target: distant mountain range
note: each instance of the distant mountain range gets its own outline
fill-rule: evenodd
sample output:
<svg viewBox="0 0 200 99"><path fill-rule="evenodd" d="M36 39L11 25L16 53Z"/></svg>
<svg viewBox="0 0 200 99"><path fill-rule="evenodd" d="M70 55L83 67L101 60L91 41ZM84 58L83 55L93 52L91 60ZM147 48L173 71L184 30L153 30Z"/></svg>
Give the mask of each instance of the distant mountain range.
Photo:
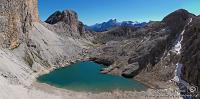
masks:
<svg viewBox="0 0 200 99"><path fill-rule="evenodd" d="M88 29L92 30L96 32L101 32L106 31L114 27L123 26L138 27L143 27L148 23L144 22L140 22L142 23L135 21L137 22L130 21L126 21L118 22L117 19L111 19L106 22L98 23L94 25L88 26L87 25Z"/></svg>

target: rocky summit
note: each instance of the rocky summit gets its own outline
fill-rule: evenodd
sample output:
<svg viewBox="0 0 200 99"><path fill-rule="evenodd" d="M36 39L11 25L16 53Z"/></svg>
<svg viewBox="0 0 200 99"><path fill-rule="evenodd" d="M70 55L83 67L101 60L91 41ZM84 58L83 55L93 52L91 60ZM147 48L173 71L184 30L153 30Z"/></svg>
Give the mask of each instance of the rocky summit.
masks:
<svg viewBox="0 0 200 99"><path fill-rule="evenodd" d="M118 22L115 20L110 20L111 27L107 28L102 31L95 31L89 30L87 26L78 19L78 14L74 11L70 10L58 11L54 12L44 23L39 19L38 12L38 0L0 0L0 89L0 99L82 99L110 99L114 99L118 98L123 99L130 99L130 97L136 99L150 99L144 96L146 95L155 96L158 88L165 94L170 95L172 90L178 98L185 94L196 96L199 91L190 90L200 86L200 39L200 17L193 14L183 9L180 9L169 14L160 21L151 21L141 26L129 26L134 22L125 21L119 25L111 25ZM148 86L148 90L142 92L132 91L117 91L101 93L73 92L75 91L59 89L45 84L37 83L36 79L39 75L47 73L55 69L63 67L75 62L78 60L89 60L106 66L99 72L101 73L122 76L126 78L135 79ZM186 91L182 93L180 90Z"/></svg>
<svg viewBox="0 0 200 99"><path fill-rule="evenodd" d="M90 31L85 28L83 23L78 20L78 16L77 13L71 10L63 10L65 11L60 12L62 11L57 11L54 13L49 17L48 18L45 22L51 25L47 25L47 26L49 29L58 33L61 35L65 36L69 36L78 38L83 37L88 38L93 34Z"/></svg>

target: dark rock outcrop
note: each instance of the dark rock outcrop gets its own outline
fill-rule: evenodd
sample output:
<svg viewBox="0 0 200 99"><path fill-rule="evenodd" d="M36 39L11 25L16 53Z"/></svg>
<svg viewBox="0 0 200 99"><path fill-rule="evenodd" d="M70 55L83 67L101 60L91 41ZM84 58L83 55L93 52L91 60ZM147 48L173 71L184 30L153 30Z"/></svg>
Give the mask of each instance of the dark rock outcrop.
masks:
<svg viewBox="0 0 200 99"><path fill-rule="evenodd" d="M57 11L50 16L48 18L45 22L51 25L47 25L48 28L53 31L58 33L63 36L69 36L77 38L83 37L88 38L92 35L90 30L85 29L85 28L84 24L78 20L78 16L77 13L71 10L63 10L65 11L60 12L62 11Z"/></svg>
<svg viewBox="0 0 200 99"><path fill-rule="evenodd" d="M183 36L182 46L181 63L183 63L184 68L183 69L183 78L191 84L191 85L198 86L199 89L200 87L200 18L198 17L193 17L192 21L188 27L187 27L186 31Z"/></svg>
<svg viewBox="0 0 200 99"><path fill-rule="evenodd" d="M186 23L188 18L189 18L193 15L191 14L186 10L182 9L178 9L180 10L177 10L166 16L162 21L162 22L166 23L167 27L168 26L173 30L175 31L173 32L180 32L182 28Z"/></svg>
<svg viewBox="0 0 200 99"><path fill-rule="evenodd" d="M72 32L77 32L75 33L79 32L78 29L79 25L78 16L76 12L69 10L64 10L63 12L57 11L48 18L45 22L51 24L55 24L61 22L65 23L65 24L70 26L68 27L70 27Z"/></svg>
<svg viewBox="0 0 200 99"><path fill-rule="evenodd" d="M139 71L139 63L137 62L135 63L130 64L126 67L125 68L122 72L122 76L127 78L131 78L137 75Z"/></svg>
<svg viewBox="0 0 200 99"><path fill-rule="evenodd" d="M102 65L108 66L112 65L114 62L114 60L112 58L108 57L93 57L88 60L93 61L99 64L104 64Z"/></svg>
<svg viewBox="0 0 200 99"><path fill-rule="evenodd" d="M190 13L186 10L182 9L178 9L180 10L177 10L166 16L162 21L162 22L166 24L166 25L169 29L171 31L170 34L170 38L169 36L168 41L173 47L173 43L175 42L174 40L179 36L182 31L184 27L187 23L189 18L191 18L193 15L194 17L194 15Z"/></svg>

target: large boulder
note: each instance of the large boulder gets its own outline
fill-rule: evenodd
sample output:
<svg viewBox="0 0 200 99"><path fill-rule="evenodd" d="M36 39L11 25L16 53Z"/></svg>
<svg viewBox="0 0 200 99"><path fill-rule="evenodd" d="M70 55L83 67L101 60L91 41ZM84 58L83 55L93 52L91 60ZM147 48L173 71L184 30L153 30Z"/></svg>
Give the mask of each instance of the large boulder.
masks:
<svg viewBox="0 0 200 99"><path fill-rule="evenodd" d="M123 76L127 78L131 78L137 75L139 71L139 63L137 62L130 64L126 67L125 68L122 73L122 77Z"/></svg>

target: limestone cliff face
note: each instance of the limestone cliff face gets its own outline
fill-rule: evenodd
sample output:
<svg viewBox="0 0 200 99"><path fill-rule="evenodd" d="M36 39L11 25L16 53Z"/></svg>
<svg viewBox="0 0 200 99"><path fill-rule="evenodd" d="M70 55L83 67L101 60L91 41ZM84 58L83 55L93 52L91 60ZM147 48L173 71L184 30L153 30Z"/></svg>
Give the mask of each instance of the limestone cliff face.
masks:
<svg viewBox="0 0 200 99"><path fill-rule="evenodd" d="M28 8L28 11L31 11L29 12L31 16L30 18L32 21L33 22L39 22L38 9L38 0L26 0Z"/></svg>
<svg viewBox="0 0 200 99"><path fill-rule="evenodd" d="M13 49L17 47L18 47L23 40L25 35L27 34L28 28L30 28L32 22L36 22L39 21L38 14L37 4L37 0L0 0L0 25L1 23L0 32L0 36L1 40L0 42L2 47L9 48Z"/></svg>
<svg viewBox="0 0 200 99"><path fill-rule="evenodd" d="M45 27L41 24L38 15L38 8L37 6L38 0L0 0L0 41L1 47L6 48L12 49L12 50L16 55L30 66L35 71L39 70L39 64L43 67L52 67L53 65L57 66L61 66L59 65L67 62L64 61L66 61L76 57L82 50L82 49L86 45L82 43L87 41L72 39L72 37L79 36L80 35L79 28L80 24L78 20L78 17L76 13L71 11L64 11L62 15L64 15L61 21L67 24L60 23L60 24L56 26L59 26L62 28L56 27L56 30L61 30L59 31L68 30L72 31L66 33L71 33L73 35L69 37L63 36L58 35L55 31L51 31Z"/></svg>

